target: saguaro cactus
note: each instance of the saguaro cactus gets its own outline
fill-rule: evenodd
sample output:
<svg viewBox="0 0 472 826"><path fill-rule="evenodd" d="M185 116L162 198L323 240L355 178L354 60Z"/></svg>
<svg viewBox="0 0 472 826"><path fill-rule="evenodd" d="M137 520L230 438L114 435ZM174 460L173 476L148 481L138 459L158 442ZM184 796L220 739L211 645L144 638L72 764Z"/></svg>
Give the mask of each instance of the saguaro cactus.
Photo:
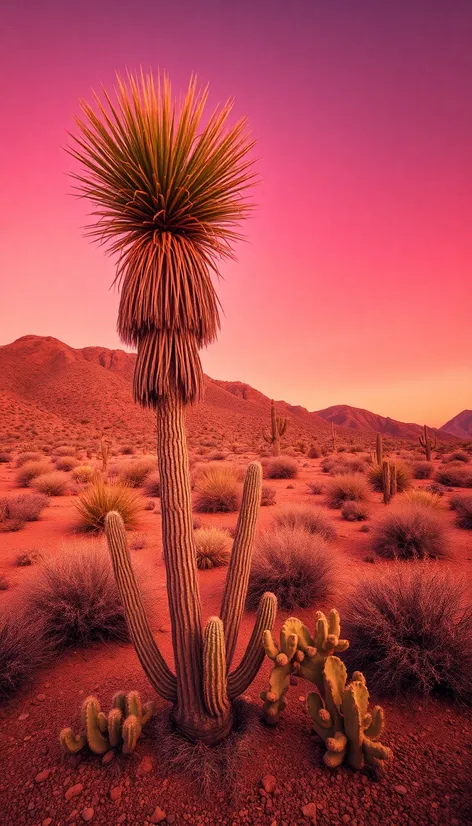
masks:
<svg viewBox="0 0 472 826"><path fill-rule="evenodd" d="M111 440L102 435L100 442L100 457L102 461L102 473L107 471L110 454L111 444Z"/></svg>
<svg viewBox="0 0 472 826"><path fill-rule="evenodd" d="M377 433L376 438L376 461L379 466L381 466L383 461L383 441L381 433Z"/></svg>
<svg viewBox="0 0 472 826"><path fill-rule="evenodd" d="M241 662L234 671L230 671L246 597L251 561L253 540L261 492L261 466L255 462L247 467L243 495L221 608L220 617L210 617L205 627L203 637L195 635L192 640L188 640L180 623L180 616L185 617L186 603L176 581L177 575L186 576L189 589L193 587L184 561L180 560L180 568L168 582L170 611L173 622L173 639L176 674L172 673L163 658L151 633L132 569L123 521L117 512L109 513L106 519L106 534L118 587L125 609L131 636L144 671L158 694L173 703L173 717L179 729L191 739L213 744L226 736L232 725L232 701L247 689L254 678L264 658L262 635L264 630L272 628L276 611L276 597L268 592L262 597L256 617L254 629ZM199 599L195 606L200 614Z"/></svg>
<svg viewBox="0 0 472 826"><path fill-rule="evenodd" d="M286 433L288 421L286 417L281 417L277 416L274 400L271 400L271 430L270 434L266 429L263 433L263 437L266 442L272 445L272 451L274 456L280 455L280 438Z"/></svg>
<svg viewBox="0 0 472 826"><path fill-rule="evenodd" d="M437 439L435 435L434 440L432 440L429 434L429 431L426 425L424 425L423 436L419 435L419 442L422 448L424 449L427 461L431 461L432 457L432 450L435 450L437 446Z"/></svg>
<svg viewBox="0 0 472 826"><path fill-rule="evenodd" d="M382 484L383 498L384 504L389 504L391 497L391 473L390 462L387 460L383 460L382 465Z"/></svg>

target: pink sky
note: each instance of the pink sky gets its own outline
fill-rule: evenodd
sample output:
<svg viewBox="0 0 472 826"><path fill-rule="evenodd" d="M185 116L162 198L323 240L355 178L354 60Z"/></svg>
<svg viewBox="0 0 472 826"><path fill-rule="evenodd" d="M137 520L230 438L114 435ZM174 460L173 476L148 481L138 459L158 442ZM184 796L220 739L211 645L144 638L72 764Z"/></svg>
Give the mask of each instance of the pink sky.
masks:
<svg viewBox="0 0 472 826"><path fill-rule="evenodd" d="M439 425L472 403L471 335L472 189L472 6L470 1L305 0L225 3L214 0L180 0L176 3L96 0L72 4L50 0L24 0L2 11L2 47L0 51L2 126L0 209L2 242L0 246L0 344L28 333L55 336L71 345L120 346L115 330L118 296L110 290L114 263L82 236L86 207L70 197L69 158L62 150L80 97L90 98L90 87L111 86L115 70L148 68L168 70L177 92L184 88L192 71L211 86L211 103L235 96L237 114L247 113L258 142L259 169L263 182L256 194L258 210L246 227L248 242L238 247L238 263L225 264L219 291L225 312L220 340L203 354L204 370L214 377L248 382L266 394L315 409L344 402L399 419Z"/></svg>

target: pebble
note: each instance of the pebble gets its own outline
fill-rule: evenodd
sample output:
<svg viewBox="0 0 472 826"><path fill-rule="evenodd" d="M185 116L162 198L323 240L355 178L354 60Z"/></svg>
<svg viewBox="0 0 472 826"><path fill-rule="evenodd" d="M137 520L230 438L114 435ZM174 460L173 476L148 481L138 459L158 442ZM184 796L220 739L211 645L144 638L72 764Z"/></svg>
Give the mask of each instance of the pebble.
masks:
<svg viewBox="0 0 472 826"><path fill-rule="evenodd" d="M315 802L310 802L302 807L302 812L304 816L311 819L313 824L316 824L317 814L317 810Z"/></svg>
<svg viewBox="0 0 472 826"><path fill-rule="evenodd" d="M145 774L151 772L152 768L152 759L149 757L144 757L141 761L138 767L137 772L139 774Z"/></svg>
<svg viewBox="0 0 472 826"><path fill-rule="evenodd" d="M166 812L159 807L156 807L151 817L150 822L153 824L158 824L166 820Z"/></svg>
<svg viewBox="0 0 472 826"><path fill-rule="evenodd" d="M119 824L123 823L126 819L127 817L126 813L122 813L119 817L117 821L118 825Z"/></svg>
<svg viewBox="0 0 472 826"><path fill-rule="evenodd" d="M262 784L263 788L267 794L271 794L274 792L276 785L276 780L275 776L271 775L267 775L262 778Z"/></svg>
<svg viewBox="0 0 472 826"><path fill-rule="evenodd" d="M396 785L395 784L394 789L398 794L402 795L406 795L408 792L407 788L405 786L401 785Z"/></svg>
<svg viewBox="0 0 472 826"><path fill-rule="evenodd" d="M41 693L37 695L36 698L39 701L43 701L46 699L46 695L45 693Z"/></svg>
<svg viewBox="0 0 472 826"><path fill-rule="evenodd" d="M51 769L45 769L37 774L35 777L35 782L37 783L41 783L45 781L49 776L51 772Z"/></svg>
<svg viewBox="0 0 472 826"><path fill-rule="evenodd" d="M20 721L24 721L28 719L30 715L28 714L30 713L23 713L19 715L18 720Z"/></svg>
<svg viewBox="0 0 472 826"><path fill-rule="evenodd" d="M42 821L42 826L50 826L52 822L52 818L50 817L46 818Z"/></svg>
<svg viewBox="0 0 472 826"><path fill-rule="evenodd" d="M82 819L86 822L90 821L93 818L94 814L94 809L90 807L88 807L83 809L82 814Z"/></svg>
<svg viewBox="0 0 472 826"><path fill-rule="evenodd" d="M65 794L65 799L68 801L75 797L81 793L83 789L83 784L77 784L68 788Z"/></svg>
<svg viewBox="0 0 472 826"><path fill-rule="evenodd" d="M115 786L117 787L113 787L110 791L110 796L111 800L116 802L117 801L121 798L122 792L123 791L122 786Z"/></svg>
<svg viewBox="0 0 472 826"><path fill-rule="evenodd" d="M109 763L114 759L115 755L115 754L114 750L110 750L106 752L102 758L102 764L105 765Z"/></svg>

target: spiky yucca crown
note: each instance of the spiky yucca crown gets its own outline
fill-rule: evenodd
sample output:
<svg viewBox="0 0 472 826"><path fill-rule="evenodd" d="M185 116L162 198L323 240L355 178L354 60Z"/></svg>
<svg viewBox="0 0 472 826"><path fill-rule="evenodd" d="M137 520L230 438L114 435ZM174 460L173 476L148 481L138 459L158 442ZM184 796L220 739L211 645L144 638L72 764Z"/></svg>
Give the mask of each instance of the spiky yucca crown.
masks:
<svg viewBox="0 0 472 826"><path fill-rule="evenodd" d="M175 103L167 76L154 78L141 72L139 76L129 74L126 82L117 77L116 104L103 89L104 103L94 94L95 110L85 102L80 102L85 119L76 118L79 132L68 152L83 165L82 174L73 173L79 194L95 203L94 220L87 233L108 246L109 251L119 256L115 281L122 287L117 329L124 343L137 346L138 352L134 381L134 398L144 406L157 407L161 400L170 395L191 404L201 393L203 378L198 349L215 340L219 326L218 301L210 273L217 273L217 259L233 256L233 244L240 236L235 228L250 209L246 192L256 180L248 154L252 147L245 117L226 130L232 102L214 110L203 126L201 122L209 89L197 90L196 79L192 78L182 104Z"/></svg>

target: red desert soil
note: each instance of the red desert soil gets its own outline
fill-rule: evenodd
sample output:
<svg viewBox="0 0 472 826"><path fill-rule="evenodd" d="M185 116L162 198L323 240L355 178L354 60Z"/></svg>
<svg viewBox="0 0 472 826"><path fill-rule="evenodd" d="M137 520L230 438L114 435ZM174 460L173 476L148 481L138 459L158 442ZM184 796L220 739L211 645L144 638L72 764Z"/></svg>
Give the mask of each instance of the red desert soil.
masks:
<svg viewBox="0 0 472 826"><path fill-rule="evenodd" d="M140 689L144 700L154 697L131 646L114 644L66 653L36 678L31 688L23 691L0 709L2 744L0 756L1 825L63 826L88 822L102 826L161 823L277 826L406 824L462 826L472 822L471 754L472 740L472 713L449 701L410 699L394 703L375 696L386 711L386 732L381 741L393 748L395 759L374 777L342 768L332 771L322 765L323 748L311 730L304 702L308 686L302 682L290 689L289 704L278 727L270 729L261 723L259 691L266 686L270 665L267 660L244 699L247 721L233 743L235 783L216 782L209 796L204 797L187 772L168 764L168 747L164 756L162 732L168 704L157 698L157 719L148 726L131 758L117 756L106 765L86 751L74 757L62 754L57 735L63 725L78 726L79 704L88 693L96 693L105 707L117 689ZM8 578L10 589L0 593L0 607L7 607L22 594L20 586L34 575L35 566L20 568L13 564L19 552L38 548L44 556L66 551L67 542L74 542L74 496L54 498L37 523L29 523L18 533L0 534L0 572ZM277 491L277 506L260 509L259 528L265 526L284 503L311 502L319 504L336 526L339 534L335 544L345 559L337 596L332 602L342 611L346 591L372 566L362 560L369 552L369 534L360 532L358 523L346 523L337 512L323 508L323 497L307 493L306 481L327 478L320 470L320 461L300 459L298 479L269 481ZM132 552L133 560L145 571L152 626L164 655L172 662L164 567L161 557L159 499L155 511L142 511L137 529L146 534L147 547ZM453 514L445 508L442 516L448 524L452 551L451 561L438 563L460 574L469 574L472 554L470 533L453 527ZM212 569L198 574L204 617L218 612L226 569ZM0 496L14 493L14 468L0 465ZM234 526L236 514L199 515L203 524ZM244 616L236 659L241 655L252 628L253 616ZM379 494L372 494L373 517L383 509ZM311 628L314 610L296 612ZM277 632L288 612L279 612ZM241 455L237 460L243 467L250 457Z"/></svg>

